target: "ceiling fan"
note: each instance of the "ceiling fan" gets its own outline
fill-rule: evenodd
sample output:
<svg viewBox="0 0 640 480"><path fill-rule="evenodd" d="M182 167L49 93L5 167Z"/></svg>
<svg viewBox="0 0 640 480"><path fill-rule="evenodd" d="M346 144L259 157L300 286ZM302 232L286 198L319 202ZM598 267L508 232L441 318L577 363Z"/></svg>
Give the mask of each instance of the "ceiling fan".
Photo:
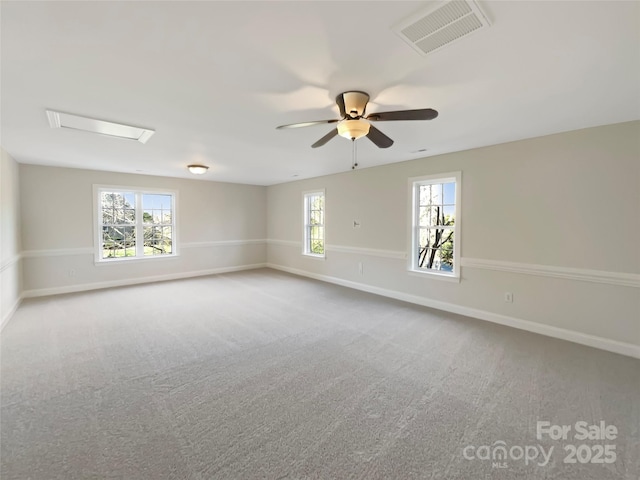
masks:
<svg viewBox="0 0 640 480"><path fill-rule="evenodd" d="M311 148L316 148L325 144L338 134L354 141L359 138L366 136L380 148L388 148L395 142L369 122L374 121L423 120L432 120L438 116L438 111L431 109L422 109L372 113L365 117L366 107L370 97L367 93L360 91L348 91L339 94L335 99L340 112L341 118L337 119L314 121L291 124L278 126L277 129L296 128L321 124L338 123L337 127L313 144Z"/></svg>

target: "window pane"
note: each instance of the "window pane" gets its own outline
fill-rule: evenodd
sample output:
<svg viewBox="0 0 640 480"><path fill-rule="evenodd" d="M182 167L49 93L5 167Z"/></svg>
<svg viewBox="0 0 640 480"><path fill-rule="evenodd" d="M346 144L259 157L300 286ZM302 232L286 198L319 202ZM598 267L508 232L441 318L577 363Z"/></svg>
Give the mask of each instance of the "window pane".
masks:
<svg viewBox="0 0 640 480"><path fill-rule="evenodd" d="M453 182L444 184L443 185L444 203L452 205L455 204L455 184L456 183Z"/></svg>
<svg viewBox="0 0 640 480"><path fill-rule="evenodd" d="M113 224L121 224L125 223L124 220L124 210L121 208L114 208L113 211Z"/></svg>
<svg viewBox="0 0 640 480"><path fill-rule="evenodd" d="M114 212L112 208L103 208L102 211L102 223L105 224L109 224L114 222Z"/></svg>
<svg viewBox="0 0 640 480"><path fill-rule="evenodd" d="M148 226L144 228L145 243L144 244L144 256L161 255L172 253L172 227Z"/></svg>
<svg viewBox="0 0 640 480"><path fill-rule="evenodd" d="M101 196L102 208L117 208L121 209L126 208L135 208L135 202L133 193L114 192L102 192Z"/></svg>
<svg viewBox="0 0 640 480"><path fill-rule="evenodd" d="M148 226L143 228L144 240L144 255L154 255L154 246L156 242L157 232L157 228L152 226Z"/></svg>
<svg viewBox="0 0 640 480"><path fill-rule="evenodd" d="M432 184L431 187L431 204L433 205L442 204L443 197L442 196L442 184Z"/></svg>
<svg viewBox="0 0 640 480"><path fill-rule="evenodd" d="M454 239L455 235L453 231L445 230L442 241L441 246L441 255L440 253L442 264L441 270L453 271L454 262L453 257Z"/></svg>
<svg viewBox="0 0 640 480"><path fill-rule="evenodd" d="M422 248L419 250L418 263L418 267L428 269L433 269L433 265L434 265L436 261L437 249L429 248Z"/></svg>
<svg viewBox="0 0 640 480"><path fill-rule="evenodd" d="M446 243L451 243L453 240L453 230L447 229L433 228L435 229L431 229L433 241L432 245L434 248L438 248L442 247Z"/></svg>
<svg viewBox="0 0 640 480"><path fill-rule="evenodd" d="M448 236L451 231L446 229L434 228L429 228L425 229L421 229L420 240L420 247L424 247L439 248Z"/></svg>
<svg viewBox="0 0 640 480"><path fill-rule="evenodd" d="M135 223L135 201L130 201L135 195L131 193L111 192L102 192L101 195L102 217L102 223L107 224L120 224Z"/></svg>
<svg viewBox="0 0 640 480"><path fill-rule="evenodd" d="M310 226L309 229L309 249L310 253L319 254L324 254L324 227L316 226Z"/></svg>
<svg viewBox="0 0 640 480"><path fill-rule="evenodd" d="M133 209L125 208L124 213L124 217L125 215L124 221L127 223L134 223L135 221L135 210Z"/></svg>
<svg viewBox="0 0 640 480"><path fill-rule="evenodd" d="M103 192L101 195L101 203L103 208L112 208L114 204L114 194L112 193Z"/></svg>
<svg viewBox="0 0 640 480"><path fill-rule="evenodd" d="M122 229L123 241L123 245L125 249L135 248L135 227L123 227Z"/></svg>
<svg viewBox="0 0 640 480"><path fill-rule="evenodd" d="M143 194L142 197L143 209L147 210L154 209L161 209L170 210L172 206L171 195L161 194Z"/></svg>
<svg viewBox="0 0 640 480"><path fill-rule="evenodd" d="M453 206L443 206L445 219L444 225L454 225L455 223L455 206L451 205Z"/></svg>
<svg viewBox="0 0 640 480"><path fill-rule="evenodd" d="M453 272L453 264L452 255L448 253L445 249L436 249L428 248L420 251L419 262L418 266L421 268L447 272Z"/></svg>
<svg viewBox="0 0 640 480"><path fill-rule="evenodd" d="M113 210L114 218L112 223L119 224L123 224L132 223L135 219L135 213L133 210L121 208L117 208Z"/></svg>
<svg viewBox="0 0 640 480"><path fill-rule="evenodd" d="M418 225L422 227L444 225L453 225L455 220L455 206L434 206L428 207L420 207L420 215L418 221Z"/></svg>
<svg viewBox="0 0 640 480"><path fill-rule="evenodd" d="M425 250L421 259L421 263L418 265L422 268L436 270L442 270L441 249L436 249L430 248Z"/></svg>
<svg viewBox="0 0 640 480"><path fill-rule="evenodd" d="M310 214L310 224L314 225L321 224L322 224L322 213L319 211L311 211Z"/></svg>
<svg viewBox="0 0 640 480"><path fill-rule="evenodd" d="M452 196L451 202L444 202L443 192L445 192L445 185L451 185L455 186L456 183L448 184L434 183L436 184L420 185L419 188L420 206L438 205L442 205L444 203L454 203L455 195Z"/></svg>
<svg viewBox="0 0 640 480"><path fill-rule="evenodd" d="M115 246L112 233L113 227L102 227L102 237L103 249L102 258L108 258L113 256L111 254Z"/></svg>
<svg viewBox="0 0 640 480"><path fill-rule="evenodd" d="M453 259L454 231L450 229L431 228L420 229L419 235L418 256L418 266L424 268L453 271Z"/></svg>
<svg viewBox="0 0 640 480"><path fill-rule="evenodd" d="M127 227L103 227L102 232L103 247L102 258L114 258L126 256L135 256L135 227L129 226Z"/></svg>
<svg viewBox="0 0 640 480"><path fill-rule="evenodd" d="M144 210L150 210L154 208L154 201L156 196L151 194L143 194L142 197L142 206Z"/></svg>
<svg viewBox="0 0 640 480"><path fill-rule="evenodd" d="M432 206L428 207L420 207L425 210L420 213L424 215L421 217L420 226L433 226L442 224L444 220L442 216L442 207L438 206Z"/></svg>
<svg viewBox="0 0 640 480"><path fill-rule="evenodd" d="M319 210L323 209L323 197L320 195L313 195L311 198L311 209L315 210Z"/></svg>
<svg viewBox="0 0 640 480"><path fill-rule="evenodd" d="M172 227L163 227L163 239L162 244L164 251L164 253L168 253L166 254L172 253Z"/></svg>
<svg viewBox="0 0 640 480"><path fill-rule="evenodd" d="M425 247L430 245L429 240L429 229L425 228L426 229L420 229L419 236L419 247Z"/></svg>
<svg viewBox="0 0 640 480"><path fill-rule="evenodd" d="M421 226L427 226L431 225L431 207L428 207L422 206L420 207L419 208L419 214L418 225Z"/></svg>
<svg viewBox="0 0 640 480"><path fill-rule="evenodd" d="M432 218L432 224L433 226L442 225L446 225L445 220L443 208L442 206L434 206L436 207L432 207L433 211Z"/></svg>
<svg viewBox="0 0 640 480"><path fill-rule="evenodd" d="M319 239L312 241L311 252L315 254L323 254L324 252L324 244L323 240Z"/></svg>
<svg viewBox="0 0 640 480"><path fill-rule="evenodd" d="M143 213L143 222L147 224L171 224L172 220L172 215L171 210L163 209L145 209Z"/></svg>
<svg viewBox="0 0 640 480"><path fill-rule="evenodd" d="M420 204L421 206L425 206L430 205L431 187L431 185L420 185L419 188Z"/></svg>

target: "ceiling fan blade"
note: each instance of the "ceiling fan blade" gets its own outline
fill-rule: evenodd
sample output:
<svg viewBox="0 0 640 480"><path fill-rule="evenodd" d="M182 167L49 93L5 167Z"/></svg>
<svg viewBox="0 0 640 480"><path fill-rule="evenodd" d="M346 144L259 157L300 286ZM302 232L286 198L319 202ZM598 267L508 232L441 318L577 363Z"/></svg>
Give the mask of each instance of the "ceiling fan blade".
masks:
<svg viewBox="0 0 640 480"><path fill-rule="evenodd" d="M438 111L428 108L426 109L406 110L386 112L379 112L373 113L367 116L367 120L378 121L416 120L432 120L438 116Z"/></svg>
<svg viewBox="0 0 640 480"><path fill-rule="evenodd" d="M338 106L341 118L345 118L346 116L345 106L344 97L342 93L336 97L336 102Z"/></svg>
<svg viewBox="0 0 640 480"><path fill-rule="evenodd" d="M305 122L283 125L276 127L276 129L298 128L316 125L323 124L335 123L340 121L340 119L333 119L329 120L325 120Z"/></svg>
<svg viewBox="0 0 640 480"><path fill-rule="evenodd" d="M368 132L367 137L375 144L380 148L386 148L390 147L394 143L392 139L387 136L378 129L372 125L370 125L369 134Z"/></svg>
<svg viewBox="0 0 640 480"><path fill-rule="evenodd" d="M333 128L328 134L324 136L312 145L312 148L316 148L322 146L338 134L337 128Z"/></svg>

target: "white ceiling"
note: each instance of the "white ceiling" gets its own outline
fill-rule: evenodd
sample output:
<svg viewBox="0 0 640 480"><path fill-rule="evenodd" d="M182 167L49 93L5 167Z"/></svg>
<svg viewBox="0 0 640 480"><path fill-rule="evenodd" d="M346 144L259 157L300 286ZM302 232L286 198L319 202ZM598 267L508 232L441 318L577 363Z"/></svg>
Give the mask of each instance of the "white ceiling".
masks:
<svg viewBox="0 0 640 480"><path fill-rule="evenodd" d="M188 163L204 163L212 167L201 179L266 185L350 170L351 144L339 136L317 150L309 146L329 131L332 125L277 131L276 125L338 117L334 97L344 90L364 90L372 96L367 112L434 107L441 115L433 121L381 122L376 126L396 141L390 149L378 149L367 138L358 140L358 160L362 168L587 127L640 119L640 1L478 1L493 25L423 58L391 32L391 26L433 3L393 1L241 2L25 2L1 1L1 144L20 163L27 163L192 178L185 168ZM145 144L69 130L48 128L46 108L154 129L157 133Z"/></svg>

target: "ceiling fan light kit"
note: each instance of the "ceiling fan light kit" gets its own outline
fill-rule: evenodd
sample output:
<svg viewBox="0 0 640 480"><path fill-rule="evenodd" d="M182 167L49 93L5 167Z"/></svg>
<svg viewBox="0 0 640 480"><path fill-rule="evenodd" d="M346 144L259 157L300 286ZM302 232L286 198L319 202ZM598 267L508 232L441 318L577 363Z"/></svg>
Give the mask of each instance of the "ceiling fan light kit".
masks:
<svg viewBox="0 0 640 480"><path fill-rule="evenodd" d="M361 119L347 119L341 121L337 126L338 133L339 135L348 139L355 140L367 135L370 130L370 123L365 120Z"/></svg>

